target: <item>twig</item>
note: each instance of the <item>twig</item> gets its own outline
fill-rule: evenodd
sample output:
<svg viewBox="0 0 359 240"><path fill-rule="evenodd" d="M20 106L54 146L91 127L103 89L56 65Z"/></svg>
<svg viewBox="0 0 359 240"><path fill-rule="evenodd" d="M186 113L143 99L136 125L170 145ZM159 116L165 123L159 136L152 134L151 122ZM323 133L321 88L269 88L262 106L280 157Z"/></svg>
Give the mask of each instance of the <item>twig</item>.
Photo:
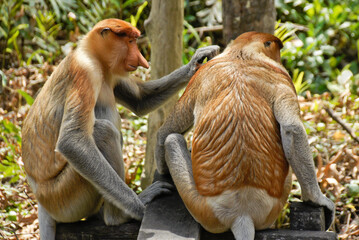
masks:
<svg viewBox="0 0 359 240"><path fill-rule="evenodd" d="M328 107L324 107L324 108L329 115L330 116L344 128L344 130L348 132L351 137L357 142L359 143L359 137L355 136L354 131L348 126L344 122L340 117L336 116L333 110Z"/></svg>
<svg viewBox="0 0 359 240"><path fill-rule="evenodd" d="M203 32L206 32L219 31L223 30L223 25L216 25L214 26L207 26L194 28L195 30L201 34L203 34Z"/></svg>

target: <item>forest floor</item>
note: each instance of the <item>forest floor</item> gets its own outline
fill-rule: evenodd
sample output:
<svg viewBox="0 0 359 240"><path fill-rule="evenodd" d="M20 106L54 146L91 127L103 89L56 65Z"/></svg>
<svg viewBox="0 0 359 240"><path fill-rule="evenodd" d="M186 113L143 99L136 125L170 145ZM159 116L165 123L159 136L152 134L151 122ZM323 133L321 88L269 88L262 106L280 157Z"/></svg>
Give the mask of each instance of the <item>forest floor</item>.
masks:
<svg viewBox="0 0 359 240"><path fill-rule="evenodd" d="M308 91L305 97L298 97L301 109L302 118L308 134L308 139L312 149L317 172L317 179L323 192L336 203L336 216L335 221L330 230L338 233L340 239L359 239L359 143L348 133L351 132L358 139L359 131L359 98L350 94L350 90L345 90L338 96L333 96L327 93L312 96ZM44 65L40 68L32 67L5 70L6 84L0 90L0 224L0 239L39 239L39 232L37 216L37 203L26 180L21 157L21 125L35 95L55 68L49 65ZM146 135L147 130L146 126L147 118L140 118L124 108L118 107L123 120L122 125L122 132L124 136L124 159L126 167L126 182L137 192L141 191L140 180L145 155ZM285 228L289 227L288 206L285 206L274 227ZM300 201L300 187L294 176L293 189L289 197L289 201ZM347 130L338 122L342 122L347 126ZM144 79L148 79L148 71L145 77L140 76Z"/></svg>

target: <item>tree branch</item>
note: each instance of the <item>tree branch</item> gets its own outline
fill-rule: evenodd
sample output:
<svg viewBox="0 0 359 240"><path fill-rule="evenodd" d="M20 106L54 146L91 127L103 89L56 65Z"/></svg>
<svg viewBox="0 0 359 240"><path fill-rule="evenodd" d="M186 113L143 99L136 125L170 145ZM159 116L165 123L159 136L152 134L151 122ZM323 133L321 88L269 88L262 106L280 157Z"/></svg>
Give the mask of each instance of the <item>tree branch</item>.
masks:
<svg viewBox="0 0 359 240"><path fill-rule="evenodd" d="M331 117L343 127L345 131L347 131L352 138L357 142L359 143L359 137L358 137L355 135L353 130L345 123L344 122L340 117L336 116L334 112L331 108L327 107L324 107L324 108L329 115Z"/></svg>

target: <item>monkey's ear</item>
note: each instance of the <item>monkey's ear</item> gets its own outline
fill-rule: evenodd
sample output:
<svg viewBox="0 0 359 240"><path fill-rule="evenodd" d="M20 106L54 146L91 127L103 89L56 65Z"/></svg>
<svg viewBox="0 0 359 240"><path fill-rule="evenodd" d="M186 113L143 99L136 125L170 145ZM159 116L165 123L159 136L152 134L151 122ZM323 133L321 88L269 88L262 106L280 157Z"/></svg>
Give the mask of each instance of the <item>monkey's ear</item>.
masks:
<svg viewBox="0 0 359 240"><path fill-rule="evenodd" d="M279 47L279 49L282 49L283 48L283 44L281 40L279 39L275 41L277 43Z"/></svg>
<svg viewBox="0 0 359 240"><path fill-rule="evenodd" d="M100 33L101 33L102 38L103 37L109 33L111 29L107 27L105 28L103 28Z"/></svg>

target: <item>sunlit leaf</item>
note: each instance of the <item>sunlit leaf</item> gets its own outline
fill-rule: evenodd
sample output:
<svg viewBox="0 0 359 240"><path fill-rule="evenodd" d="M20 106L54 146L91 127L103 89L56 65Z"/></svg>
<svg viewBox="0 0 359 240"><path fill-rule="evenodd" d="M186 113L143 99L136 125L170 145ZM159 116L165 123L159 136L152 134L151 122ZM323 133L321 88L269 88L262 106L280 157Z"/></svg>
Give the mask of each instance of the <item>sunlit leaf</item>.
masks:
<svg viewBox="0 0 359 240"><path fill-rule="evenodd" d="M17 90L20 95L21 93L21 97L22 95L26 101L29 105L32 105L34 101L34 100L29 94L24 91L19 89L20 90Z"/></svg>

